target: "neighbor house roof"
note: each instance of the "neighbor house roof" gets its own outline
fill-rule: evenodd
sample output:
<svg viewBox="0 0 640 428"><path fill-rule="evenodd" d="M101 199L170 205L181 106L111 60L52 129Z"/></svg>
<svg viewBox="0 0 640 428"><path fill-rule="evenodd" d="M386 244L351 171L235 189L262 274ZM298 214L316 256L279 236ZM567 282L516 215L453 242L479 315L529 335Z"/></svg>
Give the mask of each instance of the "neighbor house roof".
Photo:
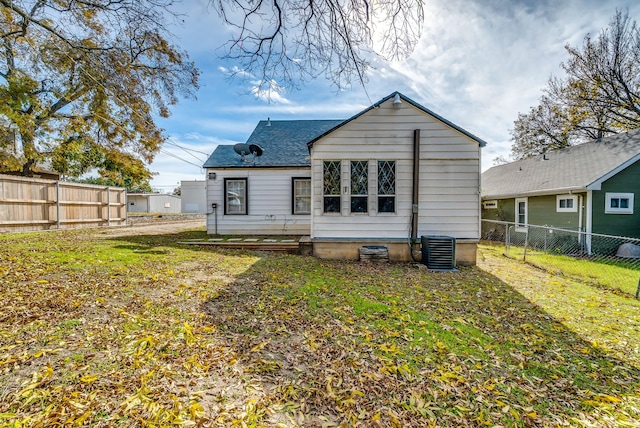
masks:
<svg viewBox="0 0 640 428"><path fill-rule="evenodd" d="M279 167L310 166L309 154L306 143L321 134L343 122L343 120L269 120L260 121L245 144L258 144L263 150L262 156L255 158L255 163L252 155L245 156L245 160L235 152L233 145L219 145L204 164L204 168L214 168L245 167L253 165L257 167Z"/></svg>
<svg viewBox="0 0 640 428"><path fill-rule="evenodd" d="M640 159L640 129L573 146L564 149L490 168L482 174L482 199L497 199L531 195L554 194L565 192L591 190L599 190L602 182Z"/></svg>
<svg viewBox="0 0 640 428"><path fill-rule="evenodd" d="M316 141L328 134L343 126L373 109L378 107L389 99L393 98L397 95L403 100L426 113L439 121L470 138L478 143L480 147L486 146L486 142L460 127L456 125L439 115L409 98L397 91L383 98L376 103L348 119L337 124L337 125L309 141L307 144L310 149Z"/></svg>

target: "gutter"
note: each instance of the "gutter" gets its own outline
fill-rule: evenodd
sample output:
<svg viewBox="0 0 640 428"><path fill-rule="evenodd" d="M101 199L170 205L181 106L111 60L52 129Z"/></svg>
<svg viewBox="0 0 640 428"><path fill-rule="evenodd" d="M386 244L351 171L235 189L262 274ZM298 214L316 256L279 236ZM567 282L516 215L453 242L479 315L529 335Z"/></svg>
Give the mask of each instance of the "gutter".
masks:
<svg viewBox="0 0 640 428"><path fill-rule="evenodd" d="M588 190L584 187L580 187L572 186L574 187L556 188L557 189L539 190L519 193L515 193L495 195L481 195L481 200L504 199L523 197L544 196L562 194L570 194L578 192L582 193Z"/></svg>

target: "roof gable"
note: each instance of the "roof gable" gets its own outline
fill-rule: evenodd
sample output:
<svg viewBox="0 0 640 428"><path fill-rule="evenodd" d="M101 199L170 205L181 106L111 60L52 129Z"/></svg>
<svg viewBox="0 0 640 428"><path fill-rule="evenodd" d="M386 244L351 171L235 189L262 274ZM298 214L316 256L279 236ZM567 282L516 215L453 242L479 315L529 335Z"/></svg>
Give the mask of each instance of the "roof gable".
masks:
<svg viewBox="0 0 640 428"><path fill-rule="evenodd" d="M250 167L287 167L310 166L306 144L310 140L339 124L343 120L294 120L274 121L268 120L260 121L246 142L246 144L256 144L264 149L262 156L256 158L254 164L252 156L248 157L249 161L243 161L240 155L235 152L233 145L219 145L204 164L203 168Z"/></svg>
<svg viewBox="0 0 640 428"><path fill-rule="evenodd" d="M402 100L403 100L439 121L477 142L481 148L482 147L486 146L486 142L460 127L409 98L397 91L385 97L359 113L344 121L311 140L307 144L310 149L315 142L368 112L378 107L385 102L397 96Z"/></svg>
<svg viewBox="0 0 640 428"><path fill-rule="evenodd" d="M482 174L482 198L512 197L520 195L567 192L582 190L598 190L601 183L636 161L640 159L640 129L592 141L534 157L490 168Z"/></svg>
<svg viewBox="0 0 640 428"><path fill-rule="evenodd" d="M258 167L290 167L311 166L308 158L309 150L316 141L370 111L396 96L434 118L478 143L481 148L487 145L484 141L396 91L366 109L346 120L308 120L260 121L246 142L246 144L256 144L264 149L262 156L256 158L254 163L253 158L249 155L249 161L244 160L234 150L234 145L219 145L210 156L203 166L205 168L235 168Z"/></svg>

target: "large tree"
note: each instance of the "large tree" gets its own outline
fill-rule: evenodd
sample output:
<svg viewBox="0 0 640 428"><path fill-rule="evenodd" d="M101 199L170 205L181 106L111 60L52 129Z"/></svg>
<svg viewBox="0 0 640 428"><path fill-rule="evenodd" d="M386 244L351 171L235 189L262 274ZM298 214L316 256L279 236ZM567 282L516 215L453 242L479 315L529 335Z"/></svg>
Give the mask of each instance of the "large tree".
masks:
<svg viewBox="0 0 640 428"><path fill-rule="evenodd" d="M24 175L30 175L37 164L44 162L62 174L77 176L93 169L98 170L101 176L117 183L149 181L151 174L147 167L165 139L153 116L167 117L171 106L182 96L192 96L198 84L198 71L186 54L171 44L166 19L171 16L172 0L0 0L0 171L21 170Z"/></svg>
<svg viewBox="0 0 640 428"><path fill-rule="evenodd" d="M420 37L424 18L424 0L349 0L345 1L323 0L210 0L231 31L231 38L226 46L226 58L235 63L235 74L252 79L257 85L258 90L271 91L275 85L295 86L299 81L324 75L339 88L348 87L354 79L359 84L365 84L368 72L376 58L393 59L403 58L412 52Z"/></svg>
<svg viewBox="0 0 640 428"><path fill-rule="evenodd" d="M626 12L618 11L609 24L596 38L586 35L581 48L565 46L570 58L561 64L565 74L564 78L552 77L546 87L538 105L525 114L519 114L512 131L512 153L515 158L520 159L571 145L640 127L640 29Z"/></svg>

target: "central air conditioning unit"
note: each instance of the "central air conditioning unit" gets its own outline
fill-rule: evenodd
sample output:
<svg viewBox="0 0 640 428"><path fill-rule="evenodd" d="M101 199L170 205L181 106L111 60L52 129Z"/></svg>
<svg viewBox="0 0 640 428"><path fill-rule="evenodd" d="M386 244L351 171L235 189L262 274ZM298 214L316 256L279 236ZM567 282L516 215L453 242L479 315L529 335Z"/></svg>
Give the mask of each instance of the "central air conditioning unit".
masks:
<svg viewBox="0 0 640 428"><path fill-rule="evenodd" d="M432 270L443 271L456 271L456 262L455 253L456 241L454 237L446 236L431 235L431 236L421 236L422 263Z"/></svg>

